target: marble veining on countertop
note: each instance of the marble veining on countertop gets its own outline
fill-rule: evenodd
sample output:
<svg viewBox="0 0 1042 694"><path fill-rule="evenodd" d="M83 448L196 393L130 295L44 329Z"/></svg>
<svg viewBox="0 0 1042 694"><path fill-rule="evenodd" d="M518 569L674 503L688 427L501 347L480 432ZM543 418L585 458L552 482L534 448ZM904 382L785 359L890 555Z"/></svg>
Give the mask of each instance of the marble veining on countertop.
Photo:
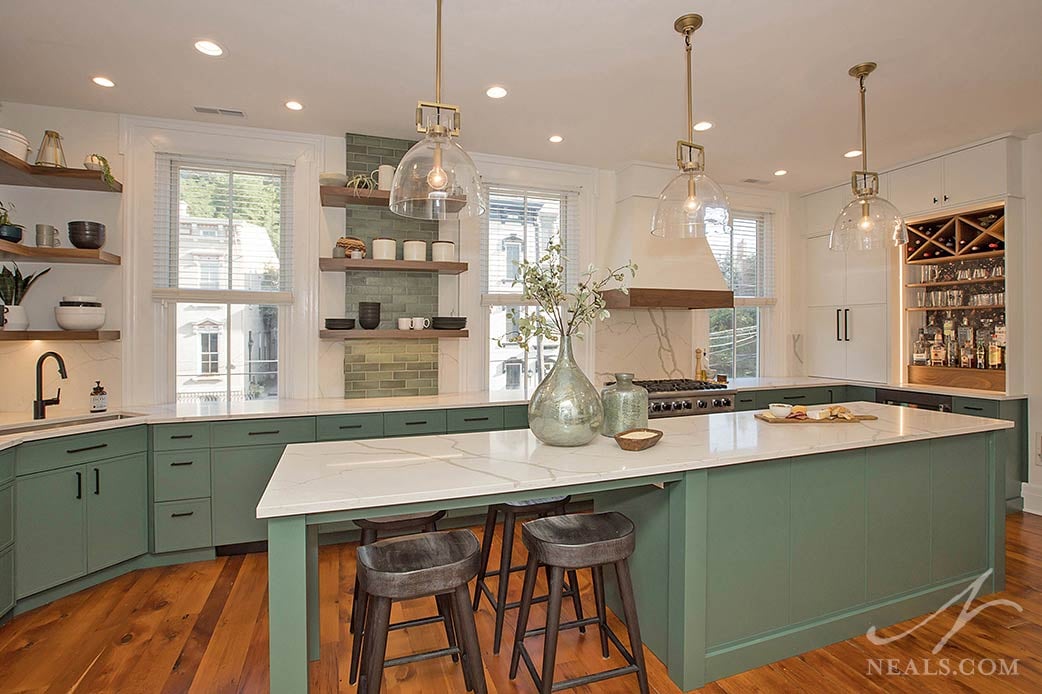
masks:
<svg viewBox="0 0 1042 694"><path fill-rule="evenodd" d="M856 413L878 415L878 420L844 424L769 424L755 419L751 411L654 420L653 426L666 432L659 445L640 453L622 451L612 439L600 437L586 447L562 448L543 445L527 430L518 430L371 440L296 444L288 446L257 507L257 517L264 518L386 506L406 503L455 499L647 476L818 453L838 451L1011 428L1013 422L861 402L847 403Z"/></svg>

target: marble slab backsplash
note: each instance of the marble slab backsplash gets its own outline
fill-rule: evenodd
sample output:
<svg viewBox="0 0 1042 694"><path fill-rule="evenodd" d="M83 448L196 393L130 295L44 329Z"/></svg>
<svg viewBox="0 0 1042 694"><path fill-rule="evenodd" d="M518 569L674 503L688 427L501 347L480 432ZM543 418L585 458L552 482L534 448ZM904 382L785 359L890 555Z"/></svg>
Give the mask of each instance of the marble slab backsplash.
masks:
<svg viewBox="0 0 1042 694"><path fill-rule="evenodd" d="M47 418L76 415L89 411L90 393L96 381L101 381L109 395L109 411L119 410L122 402L122 378L121 347L119 342L53 342L27 341L21 342L0 343L0 367L2 374L0 381L0 412L17 412L32 417L32 404L35 397L35 367L39 356L48 351L58 352L65 361L68 377L65 381L59 377L55 361L50 358L44 366L43 396L50 398L61 388L61 404L47 407Z"/></svg>
<svg viewBox="0 0 1042 694"><path fill-rule="evenodd" d="M614 379L613 374L617 372L635 373L640 379L669 378L690 378L694 370L694 348L692 344L692 312L660 309L614 309L608 319L598 323L595 353L595 381L598 386Z"/></svg>

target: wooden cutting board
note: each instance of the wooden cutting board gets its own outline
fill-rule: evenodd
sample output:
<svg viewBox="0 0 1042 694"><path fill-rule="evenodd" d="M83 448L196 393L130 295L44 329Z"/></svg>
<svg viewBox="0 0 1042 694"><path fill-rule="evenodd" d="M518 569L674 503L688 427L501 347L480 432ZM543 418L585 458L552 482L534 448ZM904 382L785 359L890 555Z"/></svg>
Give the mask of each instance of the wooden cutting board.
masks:
<svg viewBox="0 0 1042 694"><path fill-rule="evenodd" d="M803 419L779 418L774 416L768 412L754 414L756 419L772 424L811 424L834 423L855 423L861 421L871 421L879 419L873 415L854 415L854 420L849 420L840 418L830 419L815 419L811 418Z"/></svg>

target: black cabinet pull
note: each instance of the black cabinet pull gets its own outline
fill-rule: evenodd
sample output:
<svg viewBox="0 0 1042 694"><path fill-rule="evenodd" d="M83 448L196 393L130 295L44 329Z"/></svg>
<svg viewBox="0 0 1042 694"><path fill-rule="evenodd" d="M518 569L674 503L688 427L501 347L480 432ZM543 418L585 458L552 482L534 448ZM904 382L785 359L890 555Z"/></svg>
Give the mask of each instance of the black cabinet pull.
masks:
<svg viewBox="0 0 1042 694"><path fill-rule="evenodd" d="M340 425L338 428L341 430L346 430L361 429L363 425L359 424L354 424L350 425Z"/></svg>
<svg viewBox="0 0 1042 694"><path fill-rule="evenodd" d="M276 435L280 433L280 430L267 430L263 431L252 431L248 433L249 436L270 435Z"/></svg>
<svg viewBox="0 0 1042 694"><path fill-rule="evenodd" d="M84 452L94 450L106 448L109 445L106 443L102 443L100 444L84 447L73 449L67 449L67 454L72 454Z"/></svg>
<svg viewBox="0 0 1042 694"><path fill-rule="evenodd" d="M179 466L189 466L193 464L193 461L176 461L178 462L174 462L170 463L170 466L174 467Z"/></svg>
<svg viewBox="0 0 1042 694"><path fill-rule="evenodd" d="M807 397L804 393L800 395L791 395L782 397L783 400L801 400Z"/></svg>
<svg viewBox="0 0 1042 694"><path fill-rule="evenodd" d="M850 341L849 332L849 315L850 309L846 308L844 311L844 316L843 320L844 326L844 341Z"/></svg>
<svg viewBox="0 0 1042 694"><path fill-rule="evenodd" d="M427 420L418 420L416 421L407 421L406 420L405 425L409 426L414 425L419 425L428 424Z"/></svg>
<svg viewBox="0 0 1042 694"><path fill-rule="evenodd" d="M99 496L100 492L100 469L96 467L95 469L94 467L95 487L94 494Z"/></svg>
<svg viewBox="0 0 1042 694"><path fill-rule="evenodd" d="M191 439L195 436L192 434L181 434L177 435L171 435L169 438L172 440L182 440Z"/></svg>
<svg viewBox="0 0 1042 694"><path fill-rule="evenodd" d="M187 517L194 515L194 511L190 511L188 512L176 512L171 514L171 518Z"/></svg>
<svg viewBox="0 0 1042 694"><path fill-rule="evenodd" d="M949 199L949 197L946 193L943 197L943 199L946 203Z"/></svg>
<svg viewBox="0 0 1042 694"><path fill-rule="evenodd" d="M489 421L489 417L485 416L486 417L478 417L464 418L463 422L478 422Z"/></svg>
<svg viewBox="0 0 1042 694"><path fill-rule="evenodd" d="M936 204L938 201L938 199L935 195L932 199L934 204Z"/></svg>
<svg viewBox="0 0 1042 694"><path fill-rule="evenodd" d="M841 309L836 309L836 341L841 341L840 330L840 319Z"/></svg>
<svg viewBox="0 0 1042 694"><path fill-rule="evenodd" d="M77 484L77 488L76 499L82 499L82 473L78 471L76 472Z"/></svg>
<svg viewBox="0 0 1042 694"><path fill-rule="evenodd" d="M983 412L983 407L964 405L963 409L971 411L979 412Z"/></svg>

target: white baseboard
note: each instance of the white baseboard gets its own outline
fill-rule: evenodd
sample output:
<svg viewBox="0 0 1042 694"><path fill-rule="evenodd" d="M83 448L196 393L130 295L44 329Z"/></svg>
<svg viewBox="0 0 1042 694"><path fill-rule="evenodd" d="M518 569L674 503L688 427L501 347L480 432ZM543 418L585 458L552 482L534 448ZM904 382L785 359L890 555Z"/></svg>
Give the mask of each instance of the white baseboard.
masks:
<svg viewBox="0 0 1042 694"><path fill-rule="evenodd" d="M1024 511L1037 515L1042 515L1042 485L1035 485L1028 483L1022 483L1022 496L1024 500Z"/></svg>

